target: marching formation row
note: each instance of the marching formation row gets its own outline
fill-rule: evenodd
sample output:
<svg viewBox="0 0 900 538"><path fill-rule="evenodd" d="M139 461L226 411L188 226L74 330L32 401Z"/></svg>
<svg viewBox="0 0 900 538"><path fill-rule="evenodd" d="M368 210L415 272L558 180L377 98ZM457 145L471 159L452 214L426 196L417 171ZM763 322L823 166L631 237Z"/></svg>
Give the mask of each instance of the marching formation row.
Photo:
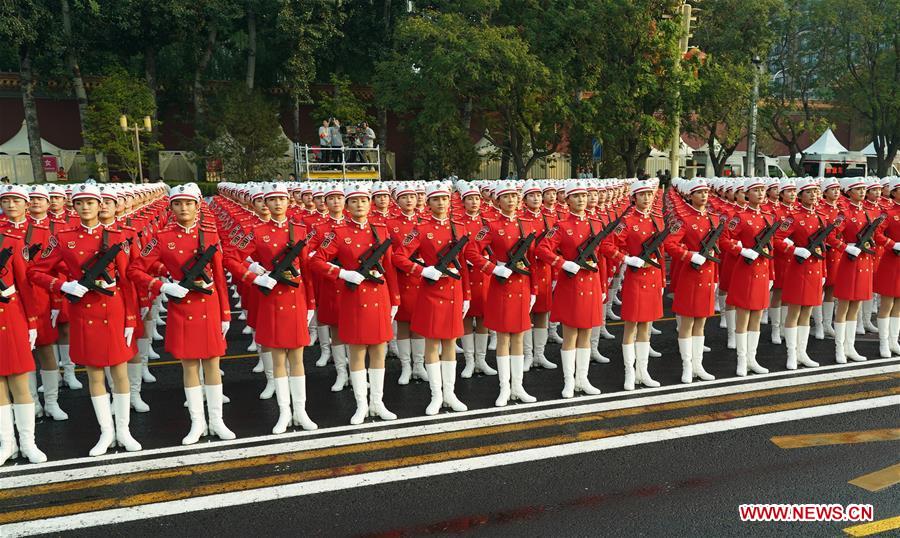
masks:
<svg viewBox="0 0 900 538"><path fill-rule="evenodd" d="M590 361L609 362L598 350L606 319L618 319L611 305L621 304L624 389L659 386L648 370L653 322L663 316L663 295L669 289L677 319L683 383L714 378L703 367L705 321L718 310L736 356L736 375L767 372L755 359L762 322L771 324L773 342L786 345L786 368L819 366L805 353L811 329L818 338L834 335L836 363L866 360L854 348L858 331L878 331L882 357L900 353L900 177L782 180L762 178L673 180L673 188L662 191L655 180L613 180L348 183L221 183L218 195L204 201L197 186L134 185L6 186L0 193L4 218L0 226L0 430L0 464L20 452L33 463L47 460L34 443L35 414L67 420L58 402L59 384L81 389L73 367L85 366L101 437L89 454L99 456L118 443L131 452L142 448L129 432L129 412L150 410L140 395L142 382L154 380L148 369L160 310L167 310L164 349L181 362L191 429L182 443L194 444L204 435L235 438L222 419L224 397L219 366L231 320L230 294L233 289L268 383L260 398L276 398L280 412L272 433L284 433L289 426L317 429L305 410L304 347L320 345L319 367L333 361L336 373L335 392L350 384L358 406L350 424L360 424L370 415L387 421L397 418L383 403L387 350L401 362L400 385L417 378L429 383L431 396L424 413L467 410L455 394L457 339L465 360L462 377L479 372L499 378L498 406L536 400L523 387L524 374L534 367L557 368L543 354L549 338L561 343L562 397L601 392L589 382ZM39 404L34 361L39 362L44 402ZM496 370L486 362L488 349L496 349ZM870 324L877 308L877 328Z"/></svg>

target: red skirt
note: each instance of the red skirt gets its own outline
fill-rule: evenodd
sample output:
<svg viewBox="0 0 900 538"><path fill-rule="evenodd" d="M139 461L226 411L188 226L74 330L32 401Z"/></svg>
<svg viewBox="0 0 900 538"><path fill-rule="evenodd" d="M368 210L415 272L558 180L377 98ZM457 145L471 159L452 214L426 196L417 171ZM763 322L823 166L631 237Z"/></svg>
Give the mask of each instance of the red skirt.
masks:
<svg viewBox="0 0 900 538"><path fill-rule="evenodd" d="M326 278L313 277L317 308L317 321L319 326L337 326L339 322L339 307L340 295L343 290L343 286L339 286L335 283Z"/></svg>
<svg viewBox="0 0 900 538"><path fill-rule="evenodd" d="M485 326L499 333L507 333L516 334L528 330L531 326L529 309L531 292L529 277L514 272L505 283L498 282L493 275L485 275L485 279L489 281L485 306L484 321Z"/></svg>
<svg viewBox="0 0 900 538"><path fill-rule="evenodd" d="M843 253L836 249L830 248L826 250L826 263L825 274L826 278L825 287L833 287L837 280L837 271L842 257L844 257Z"/></svg>
<svg viewBox="0 0 900 538"><path fill-rule="evenodd" d="M471 265L469 265L469 283L471 296L470 307L466 315L467 317L482 318L484 314L486 295L490 277L486 275L482 272L477 270L473 270Z"/></svg>
<svg viewBox="0 0 900 538"><path fill-rule="evenodd" d="M673 281L676 285L674 291L673 312L679 316L694 318L705 318L714 315L716 263L707 261L696 271L689 262L679 263L679 271L673 271Z"/></svg>
<svg viewBox="0 0 900 538"><path fill-rule="evenodd" d="M390 312L392 307L390 300L390 294L386 284L381 284L365 281L354 289L347 288L343 281L334 282L323 279L323 283L330 283L332 287L341 289L338 295L340 303L340 318L338 322L338 333L341 341L347 344L362 345L370 345L388 342L393 336Z"/></svg>
<svg viewBox="0 0 900 538"><path fill-rule="evenodd" d="M421 277L409 275L404 273L398 273L398 283L401 298L395 320L399 322L411 322L415 309L421 281Z"/></svg>
<svg viewBox="0 0 900 538"><path fill-rule="evenodd" d="M886 251L882 257L875 274L874 283L874 291L879 294L888 297L900 297L900 255L895 254L896 251Z"/></svg>
<svg viewBox="0 0 900 538"><path fill-rule="evenodd" d="M732 271L726 300L726 304L739 308L753 311L766 309L769 305L769 288L770 266L769 261L762 257L757 258L752 264L747 264L742 256L736 256L732 265Z"/></svg>
<svg viewBox="0 0 900 538"><path fill-rule="evenodd" d="M168 304L168 311L165 340L165 349L177 359L204 359L223 356L226 346L221 331L221 313L217 294L219 290L213 290L213 294L208 296L197 292L190 292L180 303L170 300Z"/></svg>
<svg viewBox="0 0 900 538"><path fill-rule="evenodd" d="M873 293L874 259L872 255L863 253L855 260L850 259L844 252L841 256L838 266L834 291L835 298L848 301L859 301L872 299Z"/></svg>
<svg viewBox="0 0 900 538"><path fill-rule="evenodd" d="M134 357L134 350L126 344L124 336L125 322L125 309L121 290L116 289L114 296L107 296L94 292L89 292L77 303L69 303L70 327L70 358L77 365L99 368L117 365L126 362Z"/></svg>
<svg viewBox="0 0 900 538"><path fill-rule="evenodd" d="M603 306L603 287L600 280L606 278L605 269L600 267L598 273L582 270L573 276L565 271L560 271L556 287L553 291L553 306L550 316L550 320L573 328L586 329L600 326L604 323Z"/></svg>
<svg viewBox="0 0 900 538"><path fill-rule="evenodd" d="M660 269L651 266L641 268L633 272L630 267L625 270L620 297L622 301L621 314L622 320L630 322L649 322L657 320L663 316L662 281L662 273Z"/></svg>
<svg viewBox="0 0 900 538"><path fill-rule="evenodd" d="M432 284L424 283L420 286L414 314L410 324L411 331L426 338L437 339L454 339L460 337L464 334L462 319L463 293L461 281L445 277Z"/></svg>
<svg viewBox="0 0 900 538"><path fill-rule="evenodd" d="M825 267L825 261L811 257L801 264L797 262L793 255L784 262L784 285L782 293L782 301L789 304L804 306L817 306L822 304L823 298L823 282Z"/></svg>
<svg viewBox="0 0 900 538"><path fill-rule="evenodd" d="M550 312L553 300L552 279L553 267L541 261L534 261L529 269L532 274L532 279L536 284L537 290L536 301L532 311L534 313L543 313Z"/></svg>
<svg viewBox="0 0 900 538"><path fill-rule="evenodd" d="M27 319L17 293L10 297L9 303L0 303L0 355L0 376L16 375L30 372L35 370L35 361L30 348Z"/></svg>
<svg viewBox="0 0 900 538"><path fill-rule="evenodd" d="M719 277L719 290L724 293L727 293L729 288L734 267L734 265L737 261L733 255L724 251L722 254L722 260Z"/></svg>
<svg viewBox="0 0 900 538"><path fill-rule="evenodd" d="M298 283L297 288L282 284L277 284L268 295L258 294L256 338L257 343L268 348L283 349L294 349L306 346L310 343L307 321L307 301L304 283L299 278L294 281Z"/></svg>

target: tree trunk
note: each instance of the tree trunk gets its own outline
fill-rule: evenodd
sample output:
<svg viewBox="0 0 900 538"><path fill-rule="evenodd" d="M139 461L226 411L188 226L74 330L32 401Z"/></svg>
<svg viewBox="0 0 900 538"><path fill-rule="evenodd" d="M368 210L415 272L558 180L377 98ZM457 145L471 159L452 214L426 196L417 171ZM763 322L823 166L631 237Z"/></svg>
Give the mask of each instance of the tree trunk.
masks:
<svg viewBox="0 0 900 538"><path fill-rule="evenodd" d="M86 131L84 121L86 115L87 97L76 52L72 40L72 24L70 8L68 0L61 0L61 12L63 31L67 43L66 52L66 61L79 111L79 123L82 139L83 151L90 174L97 174L96 158L91 143L85 136Z"/></svg>
<svg viewBox="0 0 900 538"><path fill-rule="evenodd" d="M203 75L212 57L217 38L217 25L215 21L209 21L208 25L207 40L206 46L196 68L194 75L193 90L193 97L195 112L195 126L198 128L202 126L205 115L205 111Z"/></svg>
<svg viewBox="0 0 900 538"><path fill-rule="evenodd" d="M294 137L294 142L299 143L301 142L300 125L300 99L299 94L295 93L292 98L292 125Z"/></svg>
<svg viewBox="0 0 900 538"><path fill-rule="evenodd" d="M156 50L152 45L148 44L145 48L144 58L145 78L147 84L151 91L153 98L153 110L152 119L154 128L149 135L150 142L155 145L159 138L159 131L156 127L159 114L157 96L158 89L157 74L157 61ZM161 177L161 173L159 159L159 151L155 149L148 151L147 157L148 161L148 171L151 181Z"/></svg>
<svg viewBox="0 0 900 538"><path fill-rule="evenodd" d="M396 172L391 169L387 159L388 143L387 109L384 106L377 109L378 132L378 139L375 144L380 146L380 167L382 176L386 175L396 181ZM392 0L385 0L383 8L384 40L384 44L385 54L392 49Z"/></svg>
<svg viewBox="0 0 900 538"><path fill-rule="evenodd" d="M256 18L252 6L248 6L247 17L248 43L247 59L246 84L249 91L254 88L257 45Z"/></svg>
<svg viewBox="0 0 900 538"><path fill-rule="evenodd" d="M473 109L473 101L471 97L466 99L466 100L463 106L462 122L464 131L468 134L469 130L471 126L472 113Z"/></svg>
<svg viewBox="0 0 900 538"><path fill-rule="evenodd" d="M46 183L46 178L42 163L42 149L39 124L34 93L34 84L30 52L28 45L22 45L19 49L20 81L28 139L30 158L32 166L34 182L39 183Z"/></svg>
<svg viewBox="0 0 900 538"><path fill-rule="evenodd" d="M501 154L500 175L500 179L504 179L509 176L509 171L510 157L509 152L504 150Z"/></svg>

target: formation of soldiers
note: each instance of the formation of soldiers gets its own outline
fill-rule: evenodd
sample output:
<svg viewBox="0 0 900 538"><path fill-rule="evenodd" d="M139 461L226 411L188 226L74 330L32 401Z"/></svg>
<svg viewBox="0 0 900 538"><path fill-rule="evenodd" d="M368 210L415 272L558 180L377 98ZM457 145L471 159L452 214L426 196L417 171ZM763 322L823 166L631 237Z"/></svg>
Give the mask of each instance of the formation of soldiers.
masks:
<svg viewBox="0 0 900 538"><path fill-rule="evenodd" d="M383 403L386 356L395 356L402 367L397 383L428 382L431 395L424 413L467 410L455 393L458 353L465 357L461 377L496 376L499 388L496 406L536 400L524 389L525 372L558 367L544 355L549 341L561 346L562 398L601 393L589 380L589 363L611 361L600 353L600 339L615 339L603 326L608 319L624 321L621 350L626 390L660 386L650 374L651 340L668 289L677 319L683 383L714 379L703 367L705 323L718 312L740 376L768 371L756 361L761 324L770 324L772 342L785 345L786 369L819 366L807 353L808 337L834 337L836 363L867 360L854 348L857 333L878 332L881 357L900 354L900 177L831 179L703 178L673 180L672 188L661 190L656 180L462 181L351 183L221 183L217 195L206 201L196 185L7 185L0 192L0 406L0 464L20 454L35 464L47 459L34 443L35 415L67 420L58 402L59 385L81 390L74 366L84 367L101 437L89 453L99 456L117 444L132 452L142 448L129 432L129 413L150 411L141 397L142 384L156 381L149 369L161 313L166 313L164 349L182 363L185 399L192 426L182 443L194 444L204 435L235 438L224 422L220 358L225 352L233 299L260 360L253 370L266 376L260 399L276 398L279 411L273 434L318 428L306 413L305 346L320 346L319 368L334 363L334 392L351 386L357 407L350 424L397 418ZM488 349L497 352L495 366L487 364Z"/></svg>

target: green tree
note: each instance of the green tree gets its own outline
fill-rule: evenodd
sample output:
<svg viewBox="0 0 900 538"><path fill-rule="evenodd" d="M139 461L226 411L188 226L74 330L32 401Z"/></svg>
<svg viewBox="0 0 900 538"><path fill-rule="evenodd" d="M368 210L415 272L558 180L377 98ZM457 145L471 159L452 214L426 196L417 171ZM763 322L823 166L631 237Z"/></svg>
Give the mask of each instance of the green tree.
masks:
<svg viewBox="0 0 900 538"><path fill-rule="evenodd" d="M218 93L212 102L211 121L215 137L207 149L209 156L222 160L226 177L235 181L262 180L269 179L289 165L289 160L284 157L290 147L280 127L277 107L258 90L248 92L245 85L232 85Z"/></svg>
<svg viewBox="0 0 900 538"><path fill-rule="evenodd" d="M821 57L819 64L839 105L856 113L862 118L874 143L878 175L886 176L900 146L900 0L824 0L817 7L813 15L822 22L822 28L816 35Z"/></svg>
<svg viewBox="0 0 900 538"><path fill-rule="evenodd" d="M117 167L126 171L132 179L138 178L138 154L134 144L134 131L124 132L120 126L120 116L124 114L127 118L129 125L142 125L144 116L154 117L155 113L155 101L151 90L144 82L130 75L121 68L115 68L105 76L101 84L92 91L90 101L86 108L84 137L88 144L81 150L85 152L100 152ZM142 132L139 136L141 147L141 166L146 166L149 150L160 150L162 146L151 137L150 133ZM154 131L159 125L153 125Z"/></svg>

